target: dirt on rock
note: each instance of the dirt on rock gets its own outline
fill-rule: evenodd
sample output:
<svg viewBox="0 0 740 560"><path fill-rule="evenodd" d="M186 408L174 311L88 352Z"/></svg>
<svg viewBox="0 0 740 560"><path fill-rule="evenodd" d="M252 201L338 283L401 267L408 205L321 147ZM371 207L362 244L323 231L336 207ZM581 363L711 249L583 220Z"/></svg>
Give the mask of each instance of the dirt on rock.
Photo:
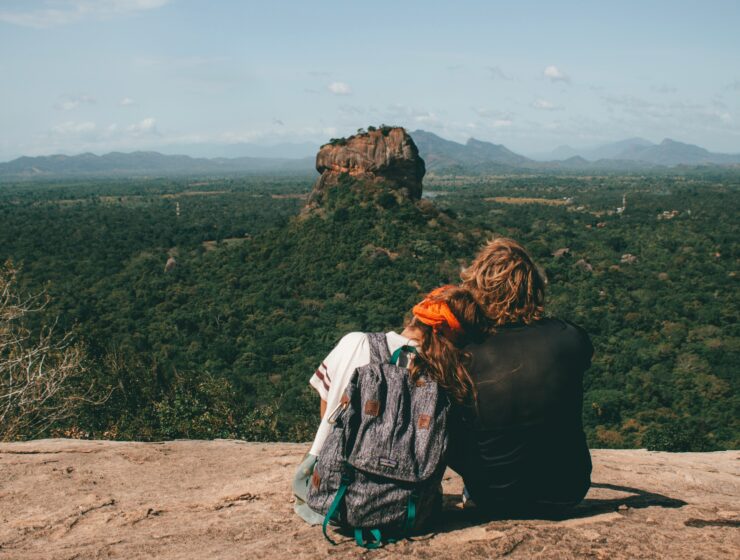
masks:
<svg viewBox="0 0 740 560"><path fill-rule="evenodd" d="M461 479L449 470L444 479L444 511L433 532L370 552L356 547L352 539L338 535L338 547L325 542L320 528L308 526L293 513L290 484L294 469L307 450L308 444L250 443L229 440L150 443L66 440L57 439L0 444L0 559L40 559L147 558L194 559L269 558L273 560L334 557L351 558L480 558L563 559L576 558L619 559L652 558L681 559L735 559L740 557L740 452L670 454L635 450L594 450L593 486L585 501L565 519L479 519L473 509L460 508Z"/></svg>

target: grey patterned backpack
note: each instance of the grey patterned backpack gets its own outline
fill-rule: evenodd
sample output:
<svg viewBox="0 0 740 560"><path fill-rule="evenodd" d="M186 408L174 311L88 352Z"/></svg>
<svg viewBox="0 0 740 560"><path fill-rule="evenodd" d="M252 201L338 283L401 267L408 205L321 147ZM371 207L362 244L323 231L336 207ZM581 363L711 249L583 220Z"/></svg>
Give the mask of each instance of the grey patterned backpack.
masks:
<svg viewBox="0 0 740 560"><path fill-rule="evenodd" d="M370 346L370 363L355 370L339 406L328 418L333 427L323 446L308 487L307 500L309 507L325 516L323 527L325 537L334 544L327 534L327 524L332 523L353 530L357 544L369 548L375 548L421 528L441 505L441 481L446 466L448 398L435 382L425 377L412 381L407 368L397 364L403 353L416 352L413 347L405 346L397 350L391 358L384 333L367 334Z"/></svg>

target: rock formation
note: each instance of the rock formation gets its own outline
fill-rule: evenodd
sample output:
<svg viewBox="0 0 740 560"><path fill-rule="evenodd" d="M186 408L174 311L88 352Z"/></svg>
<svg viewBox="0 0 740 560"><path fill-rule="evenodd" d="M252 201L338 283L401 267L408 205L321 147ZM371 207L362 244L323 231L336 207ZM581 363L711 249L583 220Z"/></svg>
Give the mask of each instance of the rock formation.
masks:
<svg viewBox="0 0 740 560"><path fill-rule="evenodd" d="M401 192L412 199L420 199L422 191L422 179L425 173L425 165L412 139L403 128L386 126L343 139L334 140L320 148L316 160L316 169L321 175L315 184L309 200L309 206L320 205L326 192L333 187L341 187L344 178L353 179L357 182L376 184Z"/></svg>
<svg viewBox="0 0 740 560"><path fill-rule="evenodd" d="M294 469L310 445L279 443L248 443L240 441L175 441L159 443L65 440L60 439L0 444L0 559L91 559L96 558L231 559L394 558L475 559L479 558L546 559L590 558L615 560L639 558L729 560L739 558L740 484L737 474L739 451L671 454L641 450L593 450L593 485L587 497L566 519L479 519L473 509L460 509L461 479L449 470L445 475L443 512L438 523L425 534L370 553L355 546L353 538L337 535L339 543L335 548L324 540L319 527L310 527L292 513L290 485Z"/></svg>

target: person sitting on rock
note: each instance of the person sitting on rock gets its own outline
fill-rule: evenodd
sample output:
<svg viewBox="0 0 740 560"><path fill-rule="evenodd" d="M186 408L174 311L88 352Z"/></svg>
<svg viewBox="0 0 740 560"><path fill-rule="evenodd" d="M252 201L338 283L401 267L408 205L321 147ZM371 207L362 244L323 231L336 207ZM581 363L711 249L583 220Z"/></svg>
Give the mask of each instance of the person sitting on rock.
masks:
<svg viewBox="0 0 740 560"><path fill-rule="evenodd" d="M466 368L467 356L460 348L479 337L485 318L482 310L469 290L456 286L448 285L434 290L420 303L413 308L412 317L400 335L393 331L386 333L386 341L390 355L405 346L416 347L416 354L407 365L411 376L423 373L438 384L446 393L450 401L464 407L470 406L474 398L471 380ZM310 379L310 384L318 393L321 399L321 422L311 448L297 469L293 482L296 513L311 524L322 524L324 516L310 509L306 503L307 487L323 445L332 428L331 417L338 410L343 396L354 371L370 362L370 347L367 334L360 332L346 334L328 355Z"/></svg>
<svg viewBox="0 0 740 560"><path fill-rule="evenodd" d="M484 513L499 516L560 515L582 500L590 486L591 460L582 425L582 376L590 365L593 349L587 333L582 329L566 321L544 317L545 280L524 248L513 240L499 237L488 243L461 275L462 285L473 294L486 315L485 338L464 348L472 355L468 367L477 396L475 406L462 410L450 431L449 466L462 476L467 494Z"/></svg>

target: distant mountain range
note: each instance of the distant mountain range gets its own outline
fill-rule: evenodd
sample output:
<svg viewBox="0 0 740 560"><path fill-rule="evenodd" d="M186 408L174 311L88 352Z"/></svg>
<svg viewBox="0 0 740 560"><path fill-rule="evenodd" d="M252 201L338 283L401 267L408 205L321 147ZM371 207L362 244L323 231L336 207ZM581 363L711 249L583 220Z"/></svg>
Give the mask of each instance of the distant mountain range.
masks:
<svg viewBox="0 0 740 560"><path fill-rule="evenodd" d="M268 145L242 142L228 144L210 143L176 144L163 146L157 150L162 154L186 155L196 158L240 158L244 157L257 158L296 159L313 158L320 147L319 143L304 142L300 143L290 142Z"/></svg>
<svg viewBox="0 0 740 560"><path fill-rule="evenodd" d="M454 170L483 172L498 167L513 169L525 167L536 162L511 151L504 146L477 140L472 138L463 144L444 139L432 133L421 130L416 130L410 134L417 146L420 154L425 161L428 171Z"/></svg>
<svg viewBox="0 0 740 560"><path fill-rule="evenodd" d="M625 171L657 169L678 166L720 165L725 166L740 166L740 154L717 154L698 146L665 139L659 145L638 137L604 145L594 149L578 151L567 146L562 146L535 160L515 153L502 145L481 141L471 138L465 144L449 141L429 132L418 130L411 133L429 170L441 173L448 172L489 172L518 170L602 170Z"/></svg>
<svg viewBox="0 0 740 560"><path fill-rule="evenodd" d="M135 152L129 153L113 152L100 156L90 153L86 153L74 156L60 155L29 157L21 157L6 163L0 163L0 178L38 178L62 176L68 177L87 176L197 175L212 174L269 173L310 174L314 168L314 158L291 159L242 157L238 158L195 158L183 155L166 155L156 152Z"/></svg>
<svg viewBox="0 0 740 560"><path fill-rule="evenodd" d="M562 161L577 156L589 161L597 161L603 159L621 159L621 154L627 150L636 149L655 145L648 140L637 137L615 142L609 143L592 148L575 149L567 145L562 145L549 152L538 154L532 154L532 158L539 161Z"/></svg>
<svg viewBox="0 0 740 560"><path fill-rule="evenodd" d="M621 172L658 170L678 166L723 166L740 167L740 154L725 154L713 153L698 146L665 139L659 145L641 138L632 138L581 151L565 146L560 146L548 154L542 154L536 159L517 154L504 146L471 138L464 144L448 140L426 131L418 130L410 133L426 163L427 170L439 174L451 173L476 174L511 172L546 172L550 171L595 172L602 171ZM264 147L261 153L274 155L285 152L285 157L193 157L186 155L167 155L157 152L114 152L99 156L91 153L72 156L58 155L19 158L0 164L0 179L13 179L100 176L142 176L279 173L298 174L312 174L315 170L313 157L289 157L305 153L310 149L308 144L285 144L280 146ZM260 153L257 146L248 144L219 147L213 146L207 147L223 154L251 152ZM202 154L205 149L202 145L197 151Z"/></svg>
<svg viewBox="0 0 740 560"><path fill-rule="evenodd" d="M740 154L727 154L713 153L698 146L679 142L669 139L664 139L659 145L645 139L637 137L607 144L594 148L577 150L569 146L560 146L551 152L537 155L534 159L544 161L561 161L578 156L588 161L595 162L602 160L634 161L669 167L679 165L735 165L740 163Z"/></svg>

